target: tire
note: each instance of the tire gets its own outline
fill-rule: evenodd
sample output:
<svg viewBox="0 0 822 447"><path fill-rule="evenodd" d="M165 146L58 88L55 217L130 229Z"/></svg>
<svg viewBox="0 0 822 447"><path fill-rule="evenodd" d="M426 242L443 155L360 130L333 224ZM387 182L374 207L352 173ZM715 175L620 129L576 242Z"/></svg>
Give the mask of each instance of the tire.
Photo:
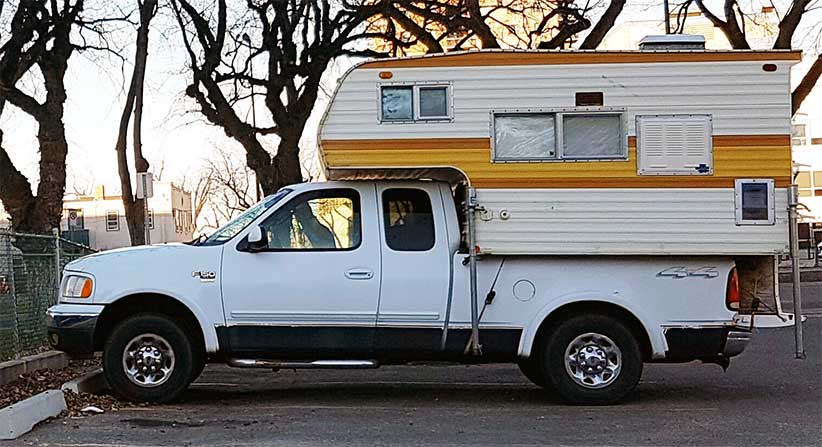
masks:
<svg viewBox="0 0 822 447"><path fill-rule="evenodd" d="M192 376L190 380L192 383L198 379L204 370L207 363L203 355L198 358L195 354L194 366L192 369Z"/></svg>
<svg viewBox="0 0 822 447"><path fill-rule="evenodd" d="M540 362L534 358L529 358L527 359L522 359L518 361L518 365L523 375L536 385L545 388L549 388L552 386L548 382L543 374Z"/></svg>
<svg viewBox="0 0 822 447"><path fill-rule="evenodd" d="M643 366L640 346L636 338L627 326L616 318L604 315L580 315L559 323L553 330L546 333L543 340L542 370L544 375L562 398L568 403L576 405L606 405L616 403L623 399L636 388L641 376ZM572 354L575 360L570 360Z"/></svg>
<svg viewBox="0 0 822 447"><path fill-rule="evenodd" d="M123 321L115 327L106 341L103 354L104 374L113 391L127 400L138 402L163 403L176 399L189 385L195 372L197 357L193 350L191 341L185 332L177 323L165 316L154 314L139 314ZM131 351L132 355L126 355L127 350Z"/></svg>

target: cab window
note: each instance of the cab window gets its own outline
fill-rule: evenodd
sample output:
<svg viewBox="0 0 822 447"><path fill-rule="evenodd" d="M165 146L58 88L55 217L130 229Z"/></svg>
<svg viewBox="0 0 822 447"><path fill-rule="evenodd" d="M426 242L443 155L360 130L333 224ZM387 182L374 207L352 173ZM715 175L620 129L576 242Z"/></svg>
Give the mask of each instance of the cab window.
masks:
<svg viewBox="0 0 822 447"><path fill-rule="evenodd" d="M407 188L385 189L382 195L383 215L386 243L389 248L396 251L428 251L434 246L435 238L435 232L431 200L429 196L424 190Z"/></svg>
<svg viewBox="0 0 822 447"><path fill-rule="evenodd" d="M307 250L322 250L327 251L356 249L360 244L361 234L360 200L358 192L351 189L335 189L306 192L296 197L268 217L261 226L266 233L269 249L277 251L282 250L296 251Z"/></svg>

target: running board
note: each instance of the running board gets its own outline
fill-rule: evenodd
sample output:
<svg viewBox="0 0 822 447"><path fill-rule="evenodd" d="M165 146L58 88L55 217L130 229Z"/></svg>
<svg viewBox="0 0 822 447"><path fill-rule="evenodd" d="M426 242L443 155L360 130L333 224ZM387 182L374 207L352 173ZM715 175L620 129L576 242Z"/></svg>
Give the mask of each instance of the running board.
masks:
<svg viewBox="0 0 822 447"><path fill-rule="evenodd" d="M257 359L240 359L232 358L227 361L228 366L242 368L298 369L370 369L379 367L379 363L374 360L326 360L304 361L288 361Z"/></svg>

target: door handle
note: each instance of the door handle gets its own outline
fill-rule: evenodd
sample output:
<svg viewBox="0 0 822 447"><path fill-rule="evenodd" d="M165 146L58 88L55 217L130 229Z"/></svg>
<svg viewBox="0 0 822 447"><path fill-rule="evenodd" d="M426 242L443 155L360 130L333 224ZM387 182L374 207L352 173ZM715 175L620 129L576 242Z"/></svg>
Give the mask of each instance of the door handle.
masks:
<svg viewBox="0 0 822 447"><path fill-rule="evenodd" d="M374 274L372 270L366 269L351 269L345 272L345 276L349 279L356 280L367 280L373 278Z"/></svg>

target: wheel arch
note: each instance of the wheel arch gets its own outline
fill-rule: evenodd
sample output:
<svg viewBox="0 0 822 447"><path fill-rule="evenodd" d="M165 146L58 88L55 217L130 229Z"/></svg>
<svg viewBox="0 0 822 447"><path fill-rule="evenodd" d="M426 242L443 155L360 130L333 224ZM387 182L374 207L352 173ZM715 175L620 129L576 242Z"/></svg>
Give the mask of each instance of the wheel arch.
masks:
<svg viewBox="0 0 822 447"><path fill-rule="evenodd" d="M119 322L130 316L140 313L152 313L165 315L181 324L186 332L192 336L192 341L205 352L215 352L217 348L217 341L216 332L207 330L209 326L203 324L203 320L196 311L182 301L166 294L149 292L126 295L105 305L98 318L94 333L94 343L95 351L101 351L109 334Z"/></svg>
<svg viewBox="0 0 822 447"><path fill-rule="evenodd" d="M528 358L534 349L538 349L539 341L545 333L553 329L559 322L576 315L590 314L605 315L616 318L625 323L639 342L644 361L659 357L659 352L665 353L665 347L660 345L664 341L664 337L649 330L649 327L638 314L625 306L609 301L598 299L586 299L568 302L555 306L551 309L545 309L543 313L534 320L535 324L530 325L532 329L525 330L520 344L519 355Z"/></svg>

